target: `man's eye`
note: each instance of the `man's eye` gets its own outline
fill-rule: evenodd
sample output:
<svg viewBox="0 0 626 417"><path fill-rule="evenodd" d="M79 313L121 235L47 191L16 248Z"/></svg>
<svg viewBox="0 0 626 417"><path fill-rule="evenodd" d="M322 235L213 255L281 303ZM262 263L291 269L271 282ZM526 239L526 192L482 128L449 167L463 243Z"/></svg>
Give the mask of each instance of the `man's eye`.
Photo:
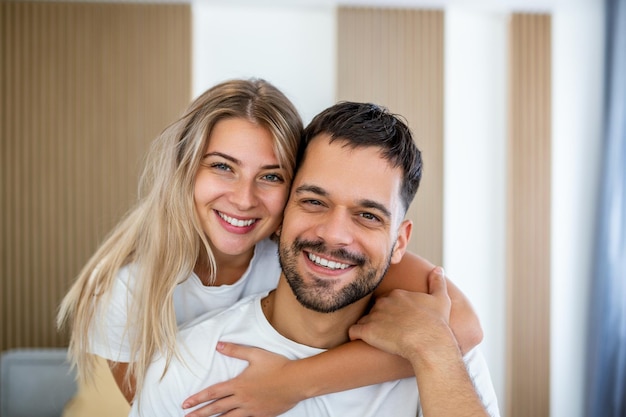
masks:
<svg viewBox="0 0 626 417"><path fill-rule="evenodd" d="M301 202L306 205L319 206L323 204L318 200L314 199L313 199L306 199Z"/></svg>
<svg viewBox="0 0 626 417"><path fill-rule="evenodd" d="M373 214L368 212L363 212L365 213L360 213L360 216L365 219L369 221L371 221L380 222L381 220L379 217Z"/></svg>

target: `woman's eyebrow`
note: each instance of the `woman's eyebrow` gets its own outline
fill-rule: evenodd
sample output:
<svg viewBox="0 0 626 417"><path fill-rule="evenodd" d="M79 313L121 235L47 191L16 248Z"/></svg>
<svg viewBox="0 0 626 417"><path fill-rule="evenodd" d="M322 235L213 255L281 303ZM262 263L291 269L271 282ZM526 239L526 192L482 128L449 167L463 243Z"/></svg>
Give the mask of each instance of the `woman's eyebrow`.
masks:
<svg viewBox="0 0 626 417"><path fill-rule="evenodd" d="M203 158L204 159L211 156L217 156L225 159L237 165L242 165L241 161L227 154L222 153L217 151L215 152L211 152L204 155ZM263 170L275 170L282 169L282 167L278 164L267 164L269 165L264 165L260 167Z"/></svg>
<svg viewBox="0 0 626 417"><path fill-rule="evenodd" d="M228 160L236 164L241 164L241 161L227 154L226 154L219 152L211 152L204 155L203 158L204 159L211 156L218 156Z"/></svg>
<svg viewBox="0 0 626 417"><path fill-rule="evenodd" d="M282 169L282 167L278 164L274 164L270 165L265 165L261 167L264 170L273 170Z"/></svg>

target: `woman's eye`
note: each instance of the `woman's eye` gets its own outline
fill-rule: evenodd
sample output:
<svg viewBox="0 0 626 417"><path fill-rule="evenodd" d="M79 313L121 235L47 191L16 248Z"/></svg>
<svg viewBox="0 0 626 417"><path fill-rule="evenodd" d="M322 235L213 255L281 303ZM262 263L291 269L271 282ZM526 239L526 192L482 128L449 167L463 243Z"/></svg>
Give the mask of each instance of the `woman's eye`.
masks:
<svg viewBox="0 0 626 417"><path fill-rule="evenodd" d="M272 182L284 182L283 177L277 174L267 174L262 177L262 178L267 181Z"/></svg>
<svg viewBox="0 0 626 417"><path fill-rule="evenodd" d="M213 168L223 171L231 171L231 167L228 164L219 162L221 163L214 163L210 165L212 169Z"/></svg>

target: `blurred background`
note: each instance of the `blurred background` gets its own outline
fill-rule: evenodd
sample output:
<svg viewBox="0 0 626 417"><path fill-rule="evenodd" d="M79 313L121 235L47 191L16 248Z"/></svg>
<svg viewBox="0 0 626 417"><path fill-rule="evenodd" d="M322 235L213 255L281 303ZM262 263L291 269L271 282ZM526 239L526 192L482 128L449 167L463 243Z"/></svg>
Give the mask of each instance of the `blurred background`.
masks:
<svg viewBox="0 0 626 417"><path fill-rule="evenodd" d="M584 416L590 293L595 278L594 247L604 125L606 3L599 0L430 0L229 0L166 2L59 2L1 1L0 6L0 192L1 221L0 296L1 349L66 346L68 336L55 332L54 321L57 305L96 246L136 198L138 174L150 141L182 112L191 99L218 82L232 78L261 77L275 84L294 102L306 123L318 112L342 99L377 102L406 117L425 158L424 180L409 214L416 224L411 249L445 268L448 276L469 296L481 320L485 335L482 347L491 370L503 416Z"/></svg>

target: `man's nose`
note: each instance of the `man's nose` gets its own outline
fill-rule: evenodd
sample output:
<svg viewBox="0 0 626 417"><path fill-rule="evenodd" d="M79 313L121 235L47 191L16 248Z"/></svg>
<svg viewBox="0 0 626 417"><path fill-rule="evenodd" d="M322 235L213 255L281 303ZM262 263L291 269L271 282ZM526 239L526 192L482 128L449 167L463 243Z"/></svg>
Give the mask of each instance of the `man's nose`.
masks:
<svg viewBox="0 0 626 417"><path fill-rule="evenodd" d="M354 239L353 223L350 214L346 209L337 208L329 211L317 227L316 232L319 237L324 240L326 244L333 246L346 246L352 243Z"/></svg>

